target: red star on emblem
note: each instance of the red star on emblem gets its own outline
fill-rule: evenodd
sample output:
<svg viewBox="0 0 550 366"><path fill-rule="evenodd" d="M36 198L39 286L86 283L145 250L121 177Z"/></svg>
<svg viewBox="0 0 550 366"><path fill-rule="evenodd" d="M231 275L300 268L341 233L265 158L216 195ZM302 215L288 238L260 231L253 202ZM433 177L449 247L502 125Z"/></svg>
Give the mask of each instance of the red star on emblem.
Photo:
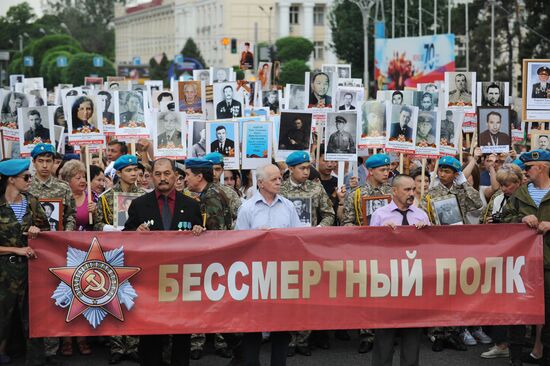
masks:
<svg viewBox="0 0 550 366"><path fill-rule="evenodd" d="M120 321L124 321L124 318L117 292L120 285L127 281L141 270L139 267L119 267L110 265L106 260L102 249L97 238L94 238L83 263L75 267L65 267L49 268L50 272L71 288L74 296L67 315L66 322L72 321L90 307L100 307Z"/></svg>

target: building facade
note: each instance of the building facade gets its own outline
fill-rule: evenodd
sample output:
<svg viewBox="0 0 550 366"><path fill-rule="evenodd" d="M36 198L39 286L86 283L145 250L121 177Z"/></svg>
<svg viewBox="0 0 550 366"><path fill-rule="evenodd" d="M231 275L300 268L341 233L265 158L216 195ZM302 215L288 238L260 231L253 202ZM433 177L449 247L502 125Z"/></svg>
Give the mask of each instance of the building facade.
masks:
<svg viewBox="0 0 550 366"><path fill-rule="evenodd" d="M231 43L226 40L237 39L238 48L245 41L256 44L260 42L274 42L279 38L289 36L301 36L313 41L315 50L310 62L311 66L318 68L324 63L336 63L337 59L330 47L331 35L328 17L333 0L307 0L299 3L285 0L154 0L148 3L128 7L117 6L115 10L115 26L116 60L117 64L130 63L136 57L140 57L142 63L147 63L149 59L165 52L170 60L182 49L187 39L192 38L198 46L208 66L222 66L239 65L240 49L235 53L231 53Z"/></svg>

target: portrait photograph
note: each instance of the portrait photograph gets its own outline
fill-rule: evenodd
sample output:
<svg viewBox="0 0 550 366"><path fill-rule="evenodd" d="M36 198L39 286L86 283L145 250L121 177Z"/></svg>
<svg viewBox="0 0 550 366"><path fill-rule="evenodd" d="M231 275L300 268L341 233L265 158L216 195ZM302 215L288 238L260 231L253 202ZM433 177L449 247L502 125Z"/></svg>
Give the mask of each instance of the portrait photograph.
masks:
<svg viewBox="0 0 550 366"><path fill-rule="evenodd" d="M186 139L186 126L185 115L183 112L167 111L165 112L156 112L152 115L155 123L152 124L153 128L154 144L154 155L157 157L167 157L175 159L182 159L187 156Z"/></svg>
<svg viewBox="0 0 550 366"><path fill-rule="evenodd" d="M377 96L376 101L388 101L395 105L414 105L418 102L415 99L415 95L416 91L410 90L377 90Z"/></svg>
<svg viewBox="0 0 550 366"><path fill-rule="evenodd" d="M187 113L189 115L202 115L203 113L206 96L205 91L205 84L200 81L179 81L177 87L178 85L178 99L179 111Z"/></svg>
<svg viewBox="0 0 550 366"><path fill-rule="evenodd" d="M237 94L242 94L243 100L243 106L244 110L250 109L250 107L254 107L255 97L255 88L256 84L255 82L251 82L244 80L238 80L237 83Z"/></svg>
<svg viewBox="0 0 550 366"><path fill-rule="evenodd" d="M418 116L415 146L415 155L419 157L428 158L439 158L440 154L439 146L440 144L440 135L439 137L440 129L439 127L440 123L440 114L438 110L434 111L419 111Z"/></svg>
<svg viewBox="0 0 550 366"><path fill-rule="evenodd" d="M189 128L188 135L189 140L188 143L189 147L189 151L188 155L191 157L202 157L206 155L206 122L198 120L193 120L188 123Z"/></svg>
<svg viewBox="0 0 550 366"><path fill-rule="evenodd" d="M286 103L286 109L291 110L304 110L306 106L305 101L305 86L297 84L287 84Z"/></svg>
<svg viewBox="0 0 550 366"><path fill-rule="evenodd" d="M152 108L157 110L164 111L168 110L166 107L165 110L161 110L161 105L166 106L170 103L173 103L175 98L173 93L169 91L161 90L157 90L159 91L153 91L152 94L151 100Z"/></svg>
<svg viewBox="0 0 550 366"><path fill-rule="evenodd" d="M477 82L477 106L497 107L508 106L509 104L509 82Z"/></svg>
<svg viewBox="0 0 550 366"><path fill-rule="evenodd" d="M439 126L440 150L442 154L454 156L458 153L459 140L462 129L462 125L464 117L464 112L460 111L446 109L441 116L441 122Z"/></svg>
<svg viewBox="0 0 550 366"><path fill-rule="evenodd" d="M29 107L29 102L26 94L16 92L9 92L3 95L0 117L1 125L6 133L4 137L15 137L17 140L18 118L18 108Z"/></svg>
<svg viewBox="0 0 550 366"><path fill-rule="evenodd" d="M128 210L132 201L142 195L138 193L118 192L114 192L114 208L113 216L114 226L118 229L123 229L128 217Z"/></svg>
<svg viewBox="0 0 550 366"><path fill-rule="evenodd" d="M240 42L240 48L239 46L240 54L240 58L239 65L241 70L249 70L254 68L254 44L248 41Z"/></svg>
<svg viewBox="0 0 550 366"><path fill-rule="evenodd" d="M445 92L446 108L462 109L475 110L476 96L476 72L445 72Z"/></svg>
<svg viewBox="0 0 550 366"><path fill-rule="evenodd" d="M323 72L334 74L337 72L337 65L335 64L322 64L321 69L322 73Z"/></svg>
<svg viewBox="0 0 550 366"><path fill-rule="evenodd" d="M20 129L20 143L22 142L21 154L30 154L35 145L41 143L51 143L54 141L53 128L52 123L50 123L49 112L48 107L45 106L41 107L31 107L21 108L18 117Z"/></svg>
<svg viewBox="0 0 550 366"><path fill-rule="evenodd" d="M100 133L101 131L98 121L99 113L95 97L91 96L79 96L75 97L71 97L67 100L70 107L68 115L69 128L72 134L87 134Z"/></svg>
<svg viewBox="0 0 550 366"><path fill-rule="evenodd" d="M278 150L297 151L305 151L309 150L311 135L312 117L311 113L291 112L286 112L283 111L280 117L280 121L278 146Z"/></svg>
<svg viewBox="0 0 550 366"><path fill-rule="evenodd" d="M334 86L333 81L333 73L329 72L306 72L305 81L307 104L307 108L324 109L333 109Z"/></svg>
<svg viewBox="0 0 550 366"><path fill-rule="evenodd" d="M362 209L361 213L362 215L362 225L367 226L369 225L372 213L378 209L387 205L391 202L391 195L383 195L379 196L361 196L362 202L362 206L361 204Z"/></svg>
<svg viewBox="0 0 550 366"><path fill-rule="evenodd" d="M337 68L337 72L338 78L342 78L344 79L351 78L351 65L349 64L339 64L335 67Z"/></svg>
<svg viewBox="0 0 550 366"><path fill-rule="evenodd" d="M39 199L40 204L44 210L47 218L50 231L63 231L63 204L62 199Z"/></svg>
<svg viewBox="0 0 550 366"><path fill-rule="evenodd" d="M523 105L524 103L523 114L523 121L539 121L543 122L550 121L550 59L524 59L522 71Z"/></svg>
<svg viewBox="0 0 550 366"><path fill-rule="evenodd" d="M386 102L374 101L368 101L361 104L360 117L361 115L360 138L358 144L360 148L375 148L384 146L386 138Z"/></svg>
<svg viewBox="0 0 550 366"><path fill-rule="evenodd" d="M211 84L211 80L210 69L201 69L199 70L193 70L193 80L198 81L204 81L206 85Z"/></svg>
<svg viewBox="0 0 550 366"><path fill-rule="evenodd" d="M266 91L271 89L271 81L272 67L272 63L270 62L260 62L258 66L258 69L257 78L260 83L260 87L262 91Z"/></svg>
<svg viewBox="0 0 550 366"><path fill-rule="evenodd" d="M358 91L355 91L343 89L339 89L337 93L337 111L353 111L357 109L357 104L363 99L358 97Z"/></svg>
<svg viewBox="0 0 550 366"><path fill-rule="evenodd" d="M134 91L119 91L114 95L118 95L117 102L118 110L115 117L118 117L117 128L145 128L146 126L145 122L143 93L140 89Z"/></svg>
<svg viewBox="0 0 550 366"><path fill-rule="evenodd" d="M242 89L237 91L237 82L224 82L222 83L215 83L213 87L213 101L216 113L216 119L229 119L243 116L243 108L242 103L244 98L243 96Z"/></svg>
<svg viewBox="0 0 550 366"><path fill-rule="evenodd" d="M292 202L300 220L300 227L312 227L311 202L311 198L301 197L293 197L288 199Z"/></svg>
<svg viewBox="0 0 550 366"><path fill-rule="evenodd" d="M438 110L439 97L437 93L425 92L414 91L414 99L415 101L413 105L418 107L420 111L427 111L429 112Z"/></svg>
<svg viewBox="0 0 550 366"><path fill-rule="evenodd" d="M434 214L434 217L437 225L460 225L464 224L461 212L458 203L456 195L448 195L440 197L431 199L431 203Z"/></svg>
<svg viewBox="0 0 550 366"><path fill-rule="evenodd" d="M262 106L265 107L269 108L270 113L271 115L276 114L278 114L280 110L281 91L277 90L271 90L264 93Z"/></svg>
<svg viewBox="0 0 550 366"><path fill-rule="evenodd" d="M387 133L386 147L390 148L410 150L414 149L414 143L417 129L418 107L407 105L386 104L386 115L388 120L386 133Z"/></svg>
<svg viewBox="0 0 550 366"><path fill-rule="evenodd" d="M239 130L239 122L221 121L208 121L206 124L206 139L207 153L216 152L220 153L224 158L224 168L229 170L232 169L239 169L240 152L239 145L240 141Z"/></svg>
<svg viewBox="0 0 550 366"><path fill-rule="evenodd" d="M506 153L510 151L511 140L510 107L478 107L477 113L478 139L478 145L481 149L482 153Z"/></svg>
<svg viewBox="0 0 550 366"><path fill-rule="evenodd" d="M224 67L211 67L210 69L210 73L211 79L210 84L217 83L222 83L232 81L232 72L233 72L232 68L228 67L222 68Z"/></svg>
<svg viewBox="0 0 550 366"><path fill-rule="evenodd" d="M42 77L35 77L31 78L24 78L23 83L25 93L27 93L31 90L42 89L44 88L44 81Z"/></svg>
<svg viewBox="0 0 550 366"><path fill-rule="evenodd" d="M325 130L325 150L326 160L335 161L357 161L356 151L357 152L356 140L357 132L357 124L358 112L331 112L327 113L327 120Z"/></svg>
<svg viewBox="0 0 550 366"><path fill-rule="evenodd" d="M115 121L114 110L113 95L111 91L105 90L101 90L96 93L96 100L98 103L98 107L102 107L101 110L100 115L105 133L110 134L114 134L115 130Z"/></svg>
<svg viewBox="0 0 550 366"><path fill-rule="evenodd" d="M550 151L550 130L532 130L531 133L531 150L535 150L538 149L548 151Z"/></svg>
<svg viewBox="0 0 550 366"><path fill-rule="evenodd" d="M35 107L46 106L47 104L47 89L43 88L45 89L36 89L28 91L27 96L28 96L29 104L30 107Z"/></svg>

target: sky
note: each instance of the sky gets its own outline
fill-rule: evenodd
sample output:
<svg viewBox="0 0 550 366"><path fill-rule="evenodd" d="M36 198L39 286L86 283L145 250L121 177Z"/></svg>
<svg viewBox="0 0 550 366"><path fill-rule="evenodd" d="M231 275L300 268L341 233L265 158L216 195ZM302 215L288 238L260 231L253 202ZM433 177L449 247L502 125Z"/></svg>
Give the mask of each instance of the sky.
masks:
<svg viewBox="0 0 550 366"><path fill-rule="evenodd" d="M24 2L28 2L34 10L34 11L39 17L43 15L43 8L45 8L47 4L47 0L0 0L0 16L5 16L9 8Z"/></svg>

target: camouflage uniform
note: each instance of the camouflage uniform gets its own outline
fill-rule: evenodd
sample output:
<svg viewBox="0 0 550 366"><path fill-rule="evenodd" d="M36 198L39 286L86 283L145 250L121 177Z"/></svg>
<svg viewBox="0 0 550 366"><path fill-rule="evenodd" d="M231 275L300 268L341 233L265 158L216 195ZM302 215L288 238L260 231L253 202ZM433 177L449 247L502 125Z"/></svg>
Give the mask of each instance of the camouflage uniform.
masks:
<svg viewBox="0 0 550 366"><path fill-rule="evenodd" d="M208 230L231 230L233 226L233 213L229 196L226 194L226 190L220 185L216 183L208 183L202 192L197 197L191 192L186 192L190 197L199 199L201 207L201 212L206 215L205 226ZM206 340L206 334L191 334L191 351L203 351ZM227 349L228 345L221 334L215 334L214 343L215 350ZM237 195L237 197L240 206L240 200ZM225 188L231 189L229 186Z"/></svg>
<svg viewBox="0 0 550 366"><path fill-rule="evenodd" d="M466 222L466 213L478 210L484 205L477 190L472 187L467 183L463 183L458 185L454 182L450 189L440 183L437 185L429 189L427 193L421 201L420 206L427 214L432 224L435 224L434 213L428 203L432 199L454 194L457 198L461 213L463 222ZM436 327L428 329L428 334L431 339L448 337L452 334L458 334L460 331L460 327Z"/></svg>
<svg viewBox="0 0 550 366"><path fill-rule="evenodd" d="M8 259L14 255L0 255L0 341L5 340L9 337L14 314L17 306L26 335L29 331L28 316L27 281L27 262L25 257L17 257L18 260L22 258L22 262L11 263ZM4 197L0 197L0 245L8 247L23 247L28 246L27 236L23 235L32 226L37 226L43 231L49 231L50 228L47 217L38 200L30 194L24 194L27 201L27 210L20 225L11 207L6 201ZM27 339L27 365L36 365L44 363L44 338L39 338Z"/></svg>
<svg viewBox="0 0 550 366"><path fill-rule="evenodd" d="M94 231L102 231L105 225L113 225L114 197L114 192L124 192L119 181L112 188L104 192L99 198L97 205L97 219L94 225ZM139 337L135 336L127 336L112 336L109 338L111 355L116 354L138 354ZM146 193L143 189L132 184L128 193Z"/></svg>
<svg viewBox="0 0 550 366"><path fill-rule="evenodd" d="M312 226L333 226L335 215L332 203L329 198L322 185L308 180L301 184L297 185L291 182L290 178L282 182L280 193L284 197L289 199L296 198L311 198L312 222Z"/></svg>
<svg viewBox="0 0 550 366"><path fill-rule="evenodd" d="M392 190L390 184L383 184L379 187L374 187L367 181L365 186L357 188L349 193L345 199L344 208L344 218L342 224L343 226L356 225L363 225L362 212L362 204L361 199L363 197L391 195ZM358 218L356 212L360 214Z"/></svg>
<svg viewBox="0 0 550 366"><path fill-rule="evenodd" d="M41 181L35 176L32 180L29 193L40 199L46 199L61 198L63 201L63 231L74 231L76 228L76 204L71 190L68 183L51 176L44 182Z"/></svg>
<svg viewBox="0 0 550 366"><path fill-rule="evenodd" d="M63 209L63 221L62 223L64 231L72 231L76 230L76 204L71 190L68 183L51 176L45 181L43 183L36 175L31 182L29 193L39 199L49 199L58 198L62 199ZM53 356L57 353L59 346L58 338L49 337L44 339L47 356Z"/></svg>
<svg viewBox="0 0 550 366"><path fill-rule="evenodd" d="M120 182L117 182L112 188L108 190L101 194L97 203L97 220L94 224L94 231L102 231L105 225L113 225L114 195L115 192L123 192ZM135 193L146 194L145 190L135 185L131 185L130 191L125 193Z"/></svg>
<svg viewBox="0 0 550 366"><path fill-rule="evenodd" d="M233 223L231 229L234 229L236 222L238 211L242 203L242 202L238 194L231 187L224 185L220 185L221 188L228 198L229 200L229 204L231 215L231 216Z"/></svg>

